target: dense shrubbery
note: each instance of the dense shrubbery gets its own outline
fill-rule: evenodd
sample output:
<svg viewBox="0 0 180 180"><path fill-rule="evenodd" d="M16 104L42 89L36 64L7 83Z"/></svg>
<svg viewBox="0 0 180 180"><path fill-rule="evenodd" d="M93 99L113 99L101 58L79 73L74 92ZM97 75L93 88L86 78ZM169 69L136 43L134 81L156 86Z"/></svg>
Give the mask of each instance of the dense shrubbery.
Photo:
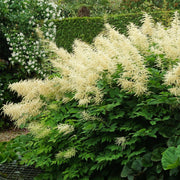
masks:
<svg viewBox="0 0 180 180"><path fill-rule="evenodd" d="M44 36L48 39L54 40L56 32L56 27L54 23L49 20L54 19L62 19L61 12L57 5L53 3L48 0L43 1L39 0L0 0L0 34L1 42L0 59L2 59L0 62L0 69L1 73L0 82L0 109L3 103L17 99L7 89L8 83L16 82L22 79L30 78L35 77L44 77L48 69L43 68L43 63L45 58L47 58L47 54L41 46L41 44L35 32L35 28L39 25L44 33ZM1 124L4 122L1 116L0 123Z"/></svg>
<svg viewBox="0 0 180 180"><path fill-rule="evenodd" d="M180 4L179 0L167 1L169 0L97 0L80 0L76 1L70 0L61 0L61 5L65 10L66 8L67 16L77 16L78 9L83 6L87 6L90 10L91 17L92 16L104 16L104 14L113 14L128 13L144 11L149 12L160 10L170 10L179 9L180 5Z"/></svg>
<svg viewBox="0 0 180 180"><path fill-rule="evenodd" d="M30 132L28 135L20 137L7 144L3 144L5 149L12 145L14 149L13 153L0 153L0 159L4 162L9 161L15 158L28 165L34 165L42 168L46 170L45 174L41 175L40 179L127 179L164 179L178 175L180 169L173 169L169 171L164 171L163 169L170 169L177 166L167 165L170 160L163 157L161 165L162 153L169 147L174 147L176 155L180 152L175 147L179 145L179 119L179 107L180 85L179 80L180 70L180 64L179 60L180 56L179 46L180 38L180 24L177 13L176 13L170 27L166 28L159 23L154 24L152 19L146 15L142 26L138 27L132 24L128 27L128 36L121 35L107 24L104 32L97 36L91 45L77 40L73 46L73 53L69 53L62 48L58 49L53 43L49 43L51 51L55 53L53 57L52 62L56 70L56 74L43 80L34 79L11 84L10 89L18 93L23 99L20 103L4 105L4 112L11 117L19 127L24 127L28 128ZM165 151L164 156L169 152Z"/></svg>

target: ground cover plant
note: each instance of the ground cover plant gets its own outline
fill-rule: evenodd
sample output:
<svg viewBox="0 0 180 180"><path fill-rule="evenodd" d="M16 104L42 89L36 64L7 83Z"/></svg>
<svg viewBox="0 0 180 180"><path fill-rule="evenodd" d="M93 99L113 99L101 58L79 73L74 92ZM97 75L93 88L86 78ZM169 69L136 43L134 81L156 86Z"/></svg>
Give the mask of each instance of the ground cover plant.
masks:
<svg viewBox="0 0 180 180"><path fill-rule="evenodd" d="M58 48L54 43L48 41L49 49L53 54L51 61L54 66L56 73L43 80L35 79L22 81L9 85L10 89L22 97L22 101L18 103L10 103L3 106L4 113L10 116L18 127L25 127L31 132L26 135L19 137L9 143L4 143L2 147L10 150L0 154L0 161L5 162L17 159L23 164L32 165L43 168L46 172L39 179L49 179L143 179L158 179L179 178L179 159L180 111L179 107L180 85L180 52L179 48L180 38L180 25L179 16L176 12L169 28L165 27L160 23L154 23L152 18L145 13L143 23L139 28L133 24L128 25L128 36L121 34L108 24L102 33L97 36L92 44L88 44L79 40L74 41L73 52L69 53L62 48ZM177 158L169 159L168 152L176 152ZM14 151L10 151L12 146Z"/></svg>
<svg viewBox="0 0 180 180"><path fill-rule="evenodd" d="M18 98L12 95L7 88L9 83L17 82L22 79L30 78L35 77L44 77L48 70L44 68L44 60L48 55L41 46L39 39L36 35L35 30L35 26L40 26L42 31L44 32L44 36L49 39L54 40L56 32L56 25L49 20L56 19L62 19L61 9L54 3L48 0L43 1L41 0L0 0L0 38L1 40L0 53L0 110L4 102L11 101L18 102ZM0 116L0 129L3 125L7 118Z"/></svg>

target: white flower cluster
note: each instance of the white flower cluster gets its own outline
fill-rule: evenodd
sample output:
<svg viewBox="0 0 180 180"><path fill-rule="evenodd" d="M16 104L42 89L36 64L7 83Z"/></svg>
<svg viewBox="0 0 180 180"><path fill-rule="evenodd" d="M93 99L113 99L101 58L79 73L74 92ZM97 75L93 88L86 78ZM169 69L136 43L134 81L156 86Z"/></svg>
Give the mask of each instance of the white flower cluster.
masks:
<svg viewBox="0 0 180 180"><path fill-rule="evenodd" d="M70 148L65 151L61 151L56 154L56 159L60 159L59 160L63 158L66 159L68 159L74 157L76 154L76 149L72 147Z"/></svg>
<svg viewBox="0 0 180 180"><path fill-rule="evenodd" d="M1 81L0 81L0 106L2 101L3 102L4 98L3 97L4 90L3 90L3 83L1 83ZM1 79L0 79L1 80Z"/></svg>
<svg viewBox="0 0 180 180"><path fill-rule="evenodd" d="M9 0L4 0L4 4L9 3L11 1Z"/></svg>
<svg viewBox="0 0 180 180"><path fill-rule="evenodd" d="M34 34L33 27L40 26L45 38L51 40L55 41L56 28L55 23L51 20L56 19L62 19L61 15L61 11L55 3L49 0L22 0L18 1L16 0L12 1L8 0L3 0L3 3L6 4L10 12L16 17L16 15L23 17L27 20L28 26L25 32L19 30L19 26L18 22L14 27L6 27L7 31L5 35L7 42L10 47L10 51L12 52L12 56L8 59L12 65L17 64L21 65L23 70L25 70L27 74L31 74L33 72L42 76L45 76L45 72L43 72L40 64L47 56L47 52L45 52L41 46L39 41ZM33 7L37 8L33 10L33 14L29 9ZM19 6L16 9L15 6ZM27 35L26 31L29 31ZM27 29L29 28L33 31Z"/></svg>
<svg viewBox="0 0 180 180"><path fill-rule="evenodd" d="M36 138L43 138L47 136L51 133L51 129L40 123L36 122L31 122L28 127L28 128L31 132Z"/></svg>
<svg viewBox="0 0 180 180"><path fill-rule="evenodd" d="M59 7L53 2L38 0L37 5L40 6L38 7L43 9L43 10L41 14L41 16L43 16L44 21L43 25L41 29L44 33L45 38L51 40L55 41L56 30L56 26L54 22L51 20L55 19L59 19L60 20L64 18L65 17L61 16L61 9L59 9Z"/></svg>
<svg viewBox="0 0 180 180"><path fill-rule="evenodd" d="M126 141L126 138L124 137L116 137L115 140L115 144L117 144L117 145L122 147L122 151L126 146L126 143L125 145Z"/></svg>
<svg viewBox="0 0 180 180"><path fill-rule="evenodd" d="M74 131L74 127L72 125L64 124L60 124L57 126L59 133L62 133L64 135L68 134Z"/></svg>
<svg viewBox="0 0 180 180"><path fill-rule="evenodd" d="M22 65L27 72L29 74L34 71L39 74L43 75L43 73L40 67L39 68L39 64L38 60L43 59L46 55L44 50L42 49L38 40L34 41L34 40L27 39L23 33L19 33L15 34L5 34L7 41L10 46L10 48L9 48L12 53L10 58L9 59L12 65L17 64L18 64Z"/></svg>

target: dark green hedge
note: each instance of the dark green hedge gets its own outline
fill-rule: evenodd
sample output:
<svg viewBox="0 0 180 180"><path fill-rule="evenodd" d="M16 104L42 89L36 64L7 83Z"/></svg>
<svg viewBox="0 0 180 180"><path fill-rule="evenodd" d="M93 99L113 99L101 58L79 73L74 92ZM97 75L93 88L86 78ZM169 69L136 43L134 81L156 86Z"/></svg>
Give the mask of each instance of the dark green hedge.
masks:
<svg viewBox="0 0 180 180"><path fill-rule="evenodd" d="M86 18L88 17L84 17L82 18L70 18L64 19L58 22L57 24L58 24L56 40L57 45L69 50L70 52L72 49L72 47L71 47L74 40L74 39L78 39L76 38L83 40L83 41L91 43L96 35L101 32L104 26L104 22L102 18L98 17L92 17Z"/></svg>
<svg viewBox="0 0 180 180"><path fill-rule="evenodd" d="M132 13L128 14L124 14L108 16L105 20L101 17L85 17L81 18L79 17L71 18L67 18L60 21L56 21L57 27L56 42L58 47L62 47L68 50L68 51L72 51L72 43L73 43L75 39L80 39L86 42L90 43L94 40L92 39L97 36L102 30L104 26L104 23L106 22L112 25L120 31L120 33L126 34L127 30L127 25L131 22L132 22L137 25L141 25L142 23L143 13ZM154 12L150 14L153 18L156 21L160 21L164 24L168 24L170 19L173 15L174 11L160 11L158 12Z"/></svg>

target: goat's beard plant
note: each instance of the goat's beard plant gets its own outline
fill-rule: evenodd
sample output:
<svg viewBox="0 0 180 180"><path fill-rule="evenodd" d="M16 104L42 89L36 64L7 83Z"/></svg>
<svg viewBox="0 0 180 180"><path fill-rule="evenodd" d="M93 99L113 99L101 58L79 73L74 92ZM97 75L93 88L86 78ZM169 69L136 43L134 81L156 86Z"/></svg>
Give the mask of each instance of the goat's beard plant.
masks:
<svg viewBox="0 0 180 180"><path fill-rule="evenodd" d="M130 178L138 176L149 177L162 178L168 174L162 170L161 161L161 154L168 146L175 145L175 138L179 138L179 116L180 76L180 23L176 12L170 27L165 27L159 23L155 24L149 15L145 14L142 27L137 27L131 23L128 27L128 37L124 36L107 24L105 26L105 31L96 37L92 45L76 40L73 46L73 52L69 53L65 50L61 48L57 48L55 44L51 42L49 47L55 55L51 60L57 72L53 77L44 80L34 79L23 81L9 85L10 90L17 92L23 98L22 102L15 104L12 103L4 105L3 109L5 114L11 116L17 126L29 128L31 141L26 144L27 150L22 155L22 162L29 165L34 164L43 168L48 168L54 171L58 171L60 176L64 179L75 179L85 177L89 178L114 177L126 177Z"/></svg>

